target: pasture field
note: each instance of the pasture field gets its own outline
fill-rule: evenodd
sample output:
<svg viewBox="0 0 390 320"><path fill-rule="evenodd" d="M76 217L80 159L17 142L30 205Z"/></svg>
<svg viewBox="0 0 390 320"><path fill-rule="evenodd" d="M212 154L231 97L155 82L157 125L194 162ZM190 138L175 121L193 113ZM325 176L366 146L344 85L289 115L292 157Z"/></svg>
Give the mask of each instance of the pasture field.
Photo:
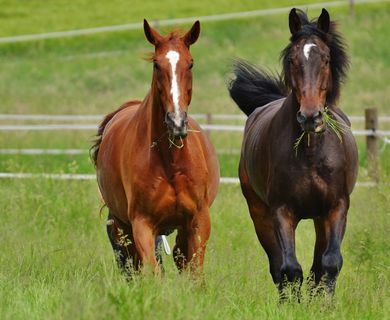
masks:
<svg viewBox="0 0 390 320"><path fill-rule="evenodd" d="M357 187L352 198L352 204L349 214L349 223L342 249L344 257L344 266L338 281L336 295L332 301L327 297L312 301L304 294L302 304L290 303L279 305L276 289L268 272L268 261L256 238L252 224L238 186L222 186L218 197L212 209L212 233L206 257L203 281L192 281L186 274L178 275L170 257L165 257L166 273L163 278L145 277L127 283L116 270L111 249L105 234L105 219L99 217L96 184L92 182L66 182L42 180L10 181L0 180L2 195L0 202L3 209L1 228L0 282L1 286L0 319L9 319L195 319L388 319L389 301L389 253L388 231L390 227L388 217L389 187L367 188ZM314 242L314 231L311 221L302 221L297 230L297 255L307 276L310 267ZM174 234L167 239L173 244Z"/></svg>
<svg viewBox="0 0 390 320"><path fill-rule="evenodd" d="M166 274L162 277L139 277L127 283L116 269L112 252L105 233L105 210L99 215L100 204L96 183L92 181L16 180L0 179L2 217L0 228L0 319L157 319L388 319L390 307L389 204L390 147L380 143L381 184L372 188L357 186L352 196L348 226L342 249L344 262L334 298L322 297L310 300L303 290L302 304L292 303L278 304L277 293L268 271L268 261L256 238L243 196L238 185L223 185L212 209L212 233L207 252L203 278L195 281L186 274L178 275L170 257L165 256ZM152 66L142 59L152 50L141 29L51 40L0 45L0 113L89 114L106 114L127 100L145 96L151 81ZM23 1L0 0L0 37L110 25L141 21L145 17L150 20L212 14L275 7L275 1L182 1L133 1L115 0L107 2L86 0L64 1ZM203 23L200 41L191 48L195 60L193 98L190 113L240 113L228 96L226 88L233 58L240 57L274 70L280 70L278 58L289 37L287 13L255 18ZM365 107L377 107L380 115L390 115L390 41L390 2L379 4L357 5L355 15L350 15L348 7L330 8L331 17L337 20L350 48L351 64L349 78L342 91L341 107L350 115L363 115ZM94 173L94 169L87 154L73 156L58 156L0 155L0 172ZM74 148L89 149L94 132L0 132L0 148ZM297 233L297 255L307 276L311 264L314 241L314 229L311 221L301 221ZM211 136L216 150L240 148L241 133L212 132ZM236 177L239 156L235 154L220 154L221 176ZM364 138L358 137L360 167L359 181L367 181ZM278 6L290 6L291 0L277 1ZM309 17L316 17L321 10L309 10ZM389 123L379 123L382 129L390 130ZM173 246L174 234L167 238ZM362 124L354 124L354 128L362 128ZM294 4L307 2L298 0Z"/></svg>

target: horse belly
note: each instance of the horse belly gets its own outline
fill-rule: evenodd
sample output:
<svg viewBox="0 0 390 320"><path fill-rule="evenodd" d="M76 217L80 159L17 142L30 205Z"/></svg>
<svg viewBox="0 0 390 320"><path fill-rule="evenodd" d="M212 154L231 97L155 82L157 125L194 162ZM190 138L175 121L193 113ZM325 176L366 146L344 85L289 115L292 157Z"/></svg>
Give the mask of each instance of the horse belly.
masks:
<svg viewBox="0 0 390 320"><path fill-rule="evenodd" d="M124 222L128 221L127 216L127 199L125 191L119 177L116 177L114 172L107 170L103 170L97 169L97 178L100 192L103 200L106 206L111 210L113 214L119 218Z"/></svg>

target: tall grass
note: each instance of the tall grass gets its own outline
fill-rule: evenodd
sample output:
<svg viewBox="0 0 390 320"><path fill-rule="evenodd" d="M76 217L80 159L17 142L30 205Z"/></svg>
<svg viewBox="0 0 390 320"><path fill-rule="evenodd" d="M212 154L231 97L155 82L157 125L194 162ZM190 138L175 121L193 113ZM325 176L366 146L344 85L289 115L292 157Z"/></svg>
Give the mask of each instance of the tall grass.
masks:
<svg viewBox="0 0 390 320"><path fill-rule="evenodd" d="M280 319L384 319L389 306L388 298L389 274L388 209L389 187L381 186L375 189L357 188L353 196L346 236L343 244L344 266L339 278L334 299L322 297L311 301L305 291L302 304L290 303L278 305L277 291L268 272L268 261L257 240L245 203L238 186L222 186L220 193L212 209L212 234L208 247L203 278L194 281L186 274L178 275L171 258L164 256L166 272L162 277L138 277L128 283L117 271L113 256L105 231L105 222L99 215L99 204L96 187L93 182L62 182L45 180L8 181L1 180L2 195L0 204L3 209L0 236L2 247L0 258L0 280L1 284L0 319L67 319L71 318L92 319L122 318L147 319L162 317L166 319L239 319L265 318ZM297 255L306 276L311 265L314 237L313 226L310 221L302 221L297 230ZM174 238L173 234L168 240L173 245Z"/></svg>
<svg viewBox="0 0 390 320"><path fill-rule="evenodd" d="M2 101L0 112L27 113L108 113L125 101L131 99L144 97L150 87L152 66L141 59L154 48L145 40L142 30L134 30L71 38L67 38L16 44L0 44L0 94ZM191 48L195 62L193 99L189 112L238 113L239 111L229 97L225 85L231 69L232 60L238 56L273 70L280 70L278 58L280 51L288 44L289 32L286 14L246 19L202 23L201 38ZM390 98L387 85L390 81L389 60L387 53L390 49L387 36L390 32L390 27L387 22L390 15L389 4L357 6L355 16L350 15L347 8L332 8L330 12L332 19L339 21L339 29L344 35L350 48L352 66L349 79L342 91L342 99L339 106L348 113L362 115L365 107L378 107L381 114L386 114L386 105ZM315 17L319 11L310 10L309 17ZM163 31L168 31L172 27L166 27Z"/></svg>

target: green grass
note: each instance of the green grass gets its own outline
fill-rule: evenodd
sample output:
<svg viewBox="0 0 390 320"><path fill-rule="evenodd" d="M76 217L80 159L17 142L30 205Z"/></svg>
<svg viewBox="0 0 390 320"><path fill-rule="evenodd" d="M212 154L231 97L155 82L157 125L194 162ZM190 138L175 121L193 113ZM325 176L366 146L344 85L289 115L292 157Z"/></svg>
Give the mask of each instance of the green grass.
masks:
<svg viewBox="0 0 390 320"><path fill-rule="evenodd" d="M99 1L81 0L69 2L65 0L48 1L40 0L23 1L19 0L1 0L0 5L2 9L0 16L0 36L10 36L20 34L26 34L59 31L81 28L87 28L110 25L115 25L141 21L145 18L152 20L206 15L249 10L255 10L261 8L275 8L275 2L270 0L264 0L259 3L249 0L236 1L216 0L211 2L206 0L190 1L186 0L178 2L174 0L152 1L132 0L130 4L127 0ZM293 3L288 0L279 0L277 6L288 6ZM303 4L309 2L304 0L295 0L294 4ZM318 0L313 0L309 3L322 2Z"/></svg>
<svg viewBox="0 0 390 320"><path fill-rule="evenodd" d="M277 293L268 271L268 260L258 242L239 186L223 185L212 209L212 233L206 257L203 281L192 281L186 274L178 275L170 257L165 257L166 273L163 278L141 277L127 283L117 271L105 230L105 211L99 216L100 203L96 183L92 181L0 180L2 219L0 227L1 252L0 257L0 319L156 319L387 319L389 308L389 204L390 145L380 152L381 186L374 188L357 187L352 196L347 231L343 245L344 264L333 301L327 297L310 301L305 293L301 304L292 303L278 304ZM126 100L143 97L150 86L152 66L141 59L152 49L140 30L71 38L13 44L0 44L0 113L104 114L111 111ZM291 1L212 1L132 1L116 0L108 2L83 0L71 1L20 1L0 0L0 36L56 31L141 21L146 16L149 20L211 14L292 5ZM226 84L233 58L240 57L269 68L279 70L278 54L287 43L289 36L286 14L248 19L202 23L201 39L191 48L195 60L193 101L189 112L240 113L227 95ZM329 9L331 17L337 19L349 45L352 64L348 81L342 91L341 107L350 114L362 115L365 107L377 107L382 115L388 115L390 73L389 4L356 6L356 16L350 16L347 8ZM87 154L77 156L21 156L0 155L0 172L94 173L94 169ZM75 132L0 132L0 148L90 148L93 132ZM297 255L306 275L311 265L314 237L312 221L303 221L297 229ZM212 132L211 137L216 149L235 149L240 147L241 133ZM219 155L222 176L236 177L239 155ZM360 181L367 180L364 138L358 138ZM310 10L309 17L316 16L320 10ZM381 129L389 129L389 124L380 123ZM172 246L175 238L172 234L168 239Z"/></svg>
<svg viewBox="0 0 390 320"><path fill-rule="evenodd" d="M166 319L311 319L315 318L338 319L385 319L389 304L388 296L389 284L389 244L387 240L389 188L383 186L373 189L357 188L353 196L346 236L343 244L344 266L338 281L336 295L333 301L323 298L309 302L305 293L301 304L278 305L277 292L269 275L267 258L258 243L239 186L222 186L220 193L212 209L212 220L213 230L206 257L203 282L199 283L177 273L170 257L165 257L166 274L163 278L141 277L127 283L116 270L111 249L105 234L104 218L99 217L99 205L96 185L92 182L65 182L42 180L11 181L1 180L2 195L0 203L3 210L0 231L2 245L0 277L1 287L0 319L94 319L121 318L148 319L162 317ZM311 221L302 221L297 232L297 255L306 275L311 264L314 236L313 227ZM174 234L168 240L173 244Z"/></svg>
<svg viewBox="0 0 390 320"><path fill-rule="evenodd" d="M150 85L152 66L141 59L153 48L145 39L142 30L134 30L71 38L13 44L0 44L0 80L1 112L26 113L107 113L127 100L144 97ZM210 22L202 24L201 39L191 48L195 59L193 101L189 112L238 113L238 109L228 97L226 84L231 68L232 59L240 57L274 70L280 70L278 59L280 51L286 46L289 36L286 14L219 22ZM387 54L390 50L390 45L386 38L390 31L390 27L387 22L390 16L390 4L357 6L355 16L350 15L347 8L332 8L330 12L332 17L340 22L340 29L349 44L352 65L347 83L343 89L340 104L349 114L362 115L365 107L377 107L381 114L385 114L390 95L387 85L390 81L390 62ZM310 16L318 15L319 10L310 10ZM164 28L165 32L171 28Z"/></svg>

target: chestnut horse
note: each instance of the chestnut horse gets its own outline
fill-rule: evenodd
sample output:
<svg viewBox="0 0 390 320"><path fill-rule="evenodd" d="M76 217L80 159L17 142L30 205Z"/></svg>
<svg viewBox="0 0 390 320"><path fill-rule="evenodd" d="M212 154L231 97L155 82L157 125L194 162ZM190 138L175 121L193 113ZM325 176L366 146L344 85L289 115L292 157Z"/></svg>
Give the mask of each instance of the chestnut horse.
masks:
<svg viewBox="0 0 390 320"><path fill-rule="evenodd" d="M210 232L210 223L209 208L216 196L219 183L219 166L215 152L210 142L197 123L187 115L192 93L192 73L193 61L189 48L198 38L200 31L200 24L198 20L184 36L175 31L163 37L144 20L144 32L147 39L155 48L153 56L153 77L150 91L142 101L131 101L124 104L116 111L106 116L99 128L97 141L93 148L93 157L96 167L98 184L105 203L109 210L107 231L120 267L125 268L130 264L136 270L140 270L142 266L149 266L155 273L160 270L155 254L155 239L162 234L167 234L177 229L176 245L173 252L176 265L181 270L190 264L192 270L203 265L205 251Z"/></svg>
<svg viewBox="0 0 390 320"><path fill-rule="evenodd" d="M296 258L295 247L295 229L301 219L313 219L316 233L316 240L311 273L314 287L321 282L329 292L334 292L336 280L343 263L340 247L345 232L350 196L356 182L358 163L356 143L350 129L350 122L344 113L336 107L341 83L347 73L348 61L344 43L324 8L317 21L309 21L305 13L292 8L289 17L289 27L292 35L289 44L280 55L283 65L283 78L275 77L245 62L236 62L235 77L231 82L229 88L231 96L243 112L248 115L242 146L239 174L242 191L246 199L258 239L268 255L270 272L281 293L288 283L298 282L298 288L303 279L302 269ZM296 142L298 137L302 138L302 143Z"/></svg>

